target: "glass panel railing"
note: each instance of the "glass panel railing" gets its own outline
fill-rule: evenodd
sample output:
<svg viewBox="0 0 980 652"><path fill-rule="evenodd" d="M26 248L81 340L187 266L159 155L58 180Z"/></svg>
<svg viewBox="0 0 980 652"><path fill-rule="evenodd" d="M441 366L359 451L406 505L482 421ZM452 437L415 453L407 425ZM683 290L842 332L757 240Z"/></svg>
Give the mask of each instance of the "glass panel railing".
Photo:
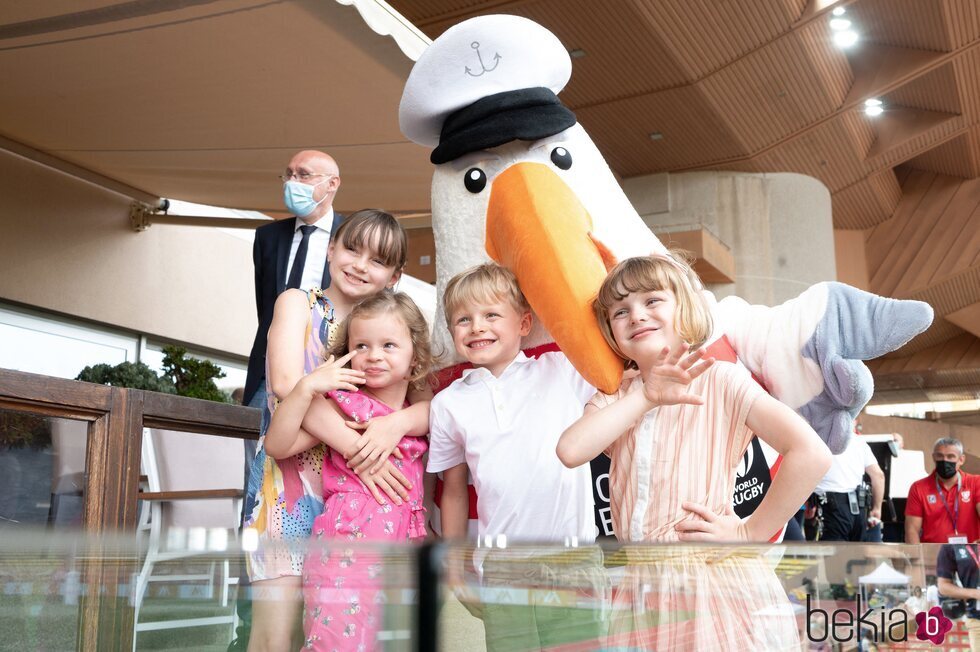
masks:
<svg viewBox="0 0 980 652"><path fill-rule="evenodd" d="M126 649L134 642L139 650L225 650L237 636L243 650L249 633L248 609L236 608L239 602L250 603L253 611L293 609L296 621L276 623L283 632L295 627L295 649L437 650L632 650L969 649L969 632L980 622L975 603L937 605L937 588L947 576L969 587L977 579L961 564L961 546L866 544L803 544L767 546L626 545L561 546L377 545L362 541L308 541L303 577L291 582L238 586L236 572L249 552L223 528L169 528L160 533L169 546L152 559L148 574L145 536L85 538L81 532L61 536L46 528L30 531L25 527L0 540L0 628L4 649ZM85 610L95 597L101 598L98 611Z"/></svg>

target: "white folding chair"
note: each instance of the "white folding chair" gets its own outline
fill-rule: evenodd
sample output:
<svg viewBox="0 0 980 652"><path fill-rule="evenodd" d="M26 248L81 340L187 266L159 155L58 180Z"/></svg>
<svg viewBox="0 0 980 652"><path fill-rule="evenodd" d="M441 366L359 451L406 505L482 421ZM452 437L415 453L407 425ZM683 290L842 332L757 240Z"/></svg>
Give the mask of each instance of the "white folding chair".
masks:
<svg viewBox="0 0 980 652"><path fill-rule="evenodd" d="M59 520L58 516L62 498L66 496L74 498L80 507L80 499L83 494L87 439L87 422L68 419L54 418L50 420L52 447L52 477L48 521L49 525L57 525Z"/></svg>
<svg viewBox="0 0 980 652"><path fill-rule="evenodd" d="M241 488L244 453L241 441L237 439L144 428L142 455L143 486L140 495L142 503L137 531L145 541L146 553L140 570L133 580L132 602L135 610L134 650L140 632L189 627L228 625L232 634L237 623L237 616L229 595L230 586L238 584L238 576L231 573L229 543L237 542L243 492ZM150 582L180 582L208 598L214 598L216 570L220 576L220 593L216 602L231 612L227 615L140 622L140 613ZM201 556L200 565L207 567L207 572L154 573L160 563Z"/></svg>

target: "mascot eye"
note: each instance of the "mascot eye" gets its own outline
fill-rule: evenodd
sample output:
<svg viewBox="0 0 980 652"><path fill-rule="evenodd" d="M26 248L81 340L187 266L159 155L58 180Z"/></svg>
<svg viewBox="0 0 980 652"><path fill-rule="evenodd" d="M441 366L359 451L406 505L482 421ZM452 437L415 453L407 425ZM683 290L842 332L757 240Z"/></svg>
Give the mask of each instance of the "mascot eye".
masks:
<svg viewBox="0 0 980 652"><path fill-rule="evenodd" d="M572 165L572 155L563 147L557 147L551 151L551 160L559 169L568 170Z"/></svg>
<svg viewBox="0 0 980 652"><path fill-rule="evenodd" d="M474 167L470 169L465 173L464 180L464 184L467 190L475 195L479 193L487 186L487 177L482 169Z"/></svg>

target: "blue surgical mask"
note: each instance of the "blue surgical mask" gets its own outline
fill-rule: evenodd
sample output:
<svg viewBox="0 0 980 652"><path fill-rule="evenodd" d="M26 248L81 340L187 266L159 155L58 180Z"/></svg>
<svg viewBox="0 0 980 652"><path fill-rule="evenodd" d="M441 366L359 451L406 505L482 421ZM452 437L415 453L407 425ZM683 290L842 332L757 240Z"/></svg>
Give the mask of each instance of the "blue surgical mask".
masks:
<svg viewBox="0 0 980 652"><path fill-rule="evenodd" d="M290 180L284 183L284 202L287 209L294 215L301 218L310 215L317 207L321 203L328 197L326 196L318 202L313 199L314 190L317 186L330 180L330 176L319 183L314 185L309 185L296 180Z"/></svg>

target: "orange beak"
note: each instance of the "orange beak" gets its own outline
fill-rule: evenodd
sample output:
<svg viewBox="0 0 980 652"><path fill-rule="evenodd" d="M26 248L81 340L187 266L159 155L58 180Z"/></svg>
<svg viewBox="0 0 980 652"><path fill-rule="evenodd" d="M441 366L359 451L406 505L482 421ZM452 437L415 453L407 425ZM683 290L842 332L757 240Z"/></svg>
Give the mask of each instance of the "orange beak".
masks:
<svg viewBox="0 0 980 652"><path fill-rule="evenodd" d="M526 297L544 326L565 354L587 381L605 393L613 393L619 388L624 364L604 340L591 308L591 303L607 273L607 266L615 262L610 254L591 237L592 219L575 194L561 178L544 164L524 162L511 166L493 181L486 222L486 251L491 258L514 272Z"/></svg>

